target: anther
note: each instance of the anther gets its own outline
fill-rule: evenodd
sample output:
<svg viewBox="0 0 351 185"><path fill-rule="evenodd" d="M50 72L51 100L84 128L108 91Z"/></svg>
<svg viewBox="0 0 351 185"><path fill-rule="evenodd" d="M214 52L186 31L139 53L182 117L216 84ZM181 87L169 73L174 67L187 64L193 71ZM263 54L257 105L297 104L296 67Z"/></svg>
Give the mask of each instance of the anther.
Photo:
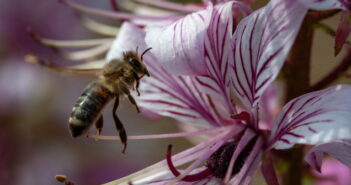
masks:
<svg viewBox="0 0 351 185"><path fill-rule="evenodd" d="M62 183L66 185L74 185L74 183L67 180L67 177L64 175L56 175L55 178L57 181Z"/></svg>

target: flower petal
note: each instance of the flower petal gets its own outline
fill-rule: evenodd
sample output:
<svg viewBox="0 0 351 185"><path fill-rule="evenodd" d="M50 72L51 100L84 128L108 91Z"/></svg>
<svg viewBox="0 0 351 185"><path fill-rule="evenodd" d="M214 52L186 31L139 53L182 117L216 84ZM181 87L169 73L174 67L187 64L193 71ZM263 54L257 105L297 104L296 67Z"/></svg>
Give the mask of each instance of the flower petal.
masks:
<svg viewBox="0 0 351 185"><path fill-rule="evenodd" d="M200 87L195 78L187 76L174 76L167 71L155 60L152 63L145 59L145 63L147 64L151 77L145 78L141 81L139 89L141 93L141 96L136 98L138 105L158 114L175 118L184 122L194 123L207 125L218 126L222 124L219 117L217 116L215 108L208 97L204 92L200 91Z"/></svg>
<svg viewBox="0 0 351 185"><path fill-rule="evenodd" d="M211 14L212 6L209 6L208 9L190 14L168 26L160 27L149 27L146 31L146 36L145 40L148 46L153 48L152 52L157 56L157 58L166 69L167 70L175 74L185 74L189 75L206 74L205 66L203 66L204 60L203 52L204 54L203 42L204 44L205 31L208 26Z"/></svg>
<svg viewBox="0 0 351 185"><path fill-rule="evenodd" d="M261 121L260 126L261 128L267 130L271 130L272 127L274 122L274 119L279 112L280 108L281 110L281 104L280 106L278 97L280 97L278 86L278 85L274 83L271 83L263 94L262 97L260 104L260 115L264 116L263 117L260 121Z"/></svg>
<svg viewBox="0 0 351 185"><path fill-rule="evenodd" d="M232 79L234 88L238 96L246 107L250 110L252 107L256 107L259 100L266 88L275 78L279 72L292 45L295 39L307 10L302 4L294 0L273 0L264 7L254 12L249 16L243 19L239 24L234 34L233 44L234 48L234 62L233 69L235 74Z"/></svg>
<svg viewBox="0 0 351 185"><path fill-rule="evenodd" d="M305 158L306 161L315 169L319 171L321 171L322 161L324 154L325 153L326 153L335 158L344 164L351 168L351 140L338 140L340 141L336 141L319 145L316 146L311 149L307 154Z"/></svg>
<svg viewBox="0 0 351 185"><path fill-rule="evenodd" d="M135 25L128 22L124 22L121 27L120 31L117 35L115 40L112 45L111 49L109 51L106 56L106 61L112 61L110 60L115 59L121 58L123 57L123 53L127 51L135 51L137 46L141 50L145 50L147 47L144 41L145 36L145 32L141 29L139 28Z"/></svg>
<svg viewBox="0 0 351 185"><path fill-rule="evenodd" d="M350 2L347 0L298 0L301 2L305 4L308 8L316 10L323 10L334 9L338 9L351 10L351 2Z"/></svg>
<svg viewBox="0 0 351 185"><path fill-rule="evenodd" d="M222 104L225 105L227 110L230 110L230 114L234 114L234 107L231 102L230 95L230 78L234 75L229 67L233 62L232 46L231 43L234 24L233 26L233 9L237 7L237 10L245 9L244 5L239 2L232 2L227 3L214 7L212 12L209 26L206 32L204 45L205 63L207 74L205 77L199 77L199 81L207 85L203 85L208 92L212 92L211 94L219 100L221 100ZM244 10L240 11L245 14Z"/></svg>
<svg viewBox="0 0 351 185"><path fill-rule="evenodd" d="M284 149L292 147L295 143L306 144L319 144L329 142L338 139L351 139L351 100L349 97L351 93L351 86L347 85L338 85L324 90L312 92L293 99L287 104L279 114L274 124L271 137L269 143L274 144L274 148L279 149Z"/></svg>

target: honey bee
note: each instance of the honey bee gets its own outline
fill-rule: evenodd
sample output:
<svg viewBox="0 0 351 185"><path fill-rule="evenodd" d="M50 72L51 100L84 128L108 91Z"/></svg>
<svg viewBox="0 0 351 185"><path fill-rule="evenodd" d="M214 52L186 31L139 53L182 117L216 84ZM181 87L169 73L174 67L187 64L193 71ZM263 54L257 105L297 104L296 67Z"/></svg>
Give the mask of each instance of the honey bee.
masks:
<svg viewBox="0 0 351 185"><path fill-rule="evenodd" d="M152 48L148 48L139 57L136 49L136 52L130 51L123 53L123 57L120 59L114 59L105 65L97 79L90 83L85 89L82 94L78 99L72 110L69 120L69 129L72 137L77 137L85 134L92 125L95 125L99 135L103 126L103 122L102 111L105 105L114 99L114 104L112 112L115 125L119 134L122 144L124 145L123 152L124 154L127 146L127 135L123 125L116 113L119 103L119 98L122 96L127 96L129 100L136 108L138 113L140 110L136 102L130 93L130 90L136 90L138 95L140 95L138 88L140 79L145 76L151 76L143 62L143 55ZM64 69L50 64L32 56L27 57L27 61L35 62L55 70L58 71L64 71Z"/></svg>

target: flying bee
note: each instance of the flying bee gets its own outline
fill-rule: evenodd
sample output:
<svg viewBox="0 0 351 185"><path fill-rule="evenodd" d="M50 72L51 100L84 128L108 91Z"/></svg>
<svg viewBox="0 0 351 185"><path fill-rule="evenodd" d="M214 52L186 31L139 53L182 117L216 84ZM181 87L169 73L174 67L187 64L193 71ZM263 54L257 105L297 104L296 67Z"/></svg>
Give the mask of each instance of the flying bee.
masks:
<svg viewBox="0 0 351 185"><path fill-rule="evenodd" d="M112 60L104 66L98 78L89 84L78 99L72 110L69 120L69 125L70 132L73 137L77 137L85 134L92 125L95 125L99 135L103 126L103 122L102 111L105 105L114 99L114 104L112 112L115 125L119 134L122 143L124 144L123 153L125 152L127 145L127 136L123 125L116 113L119 103L119 98L122 96L127 96L129 100L136 108L139 113L140 111L135 101L129 91L135 89L140 96L138 88L140 79L145 76L151 76L143 62L143 55L152 48L148 48L142 53L140 57L137 55L137 51L130 51L123 53L123 57L120 59L114 59ZM38 63L53 70L64 72L74 72L61 67L55 66L33 56L27 56L27 61Z"/></svg>

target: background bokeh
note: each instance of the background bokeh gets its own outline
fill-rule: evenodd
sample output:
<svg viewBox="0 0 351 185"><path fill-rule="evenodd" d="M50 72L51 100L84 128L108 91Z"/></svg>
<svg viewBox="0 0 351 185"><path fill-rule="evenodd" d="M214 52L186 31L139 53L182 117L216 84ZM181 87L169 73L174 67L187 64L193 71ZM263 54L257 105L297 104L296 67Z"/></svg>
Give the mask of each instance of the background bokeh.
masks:
<svg viewBox="0 0 351 185"><path fill-rule="evenodd" d="M36 54L43 58L57 62L63 65L70 63L59 56L51 49L35 42L26 31L27 26L44 37L59 39L72 39L99 38L100 36L87 31L81 24L76 13L72 10L56 1L40 0L0 0L0 184L9 185L37 185L60 184L53 179L56 174L66 174L69 179L77 184L91 185L105 183L139 170L164 158L166 147L170 143L175 144L175 153L190 146L189 142L184 139L158 140L145 140L129 141L128 149L126 154L121 154L122 146L118 141L97 141L86 138L74 139L70 137L67 126L67 121L72 107L85 86L92 80L91 78L58 74L24 62L24 55L31 53ZM128 101L122 101L117 113L123 122L129 135L135 135L174 132L178 131L174 120L166 118L151 119L138 114ZM337 62L343 54L336 59L333 55L333 39L322 32L316 31L316 43L313 51L312 80L316 81L329 71ZM111 112L112 108L110 104L105 108L104 115L105 124L103 131L103 135L115 135L116 133L112 120ZM109 0L77 0L76 2L106 9L110 9ZM328 24L336 25L338 17L327 20Z"/></svg>
<svg viewBox="0 0 351 185"><path fill-rule="evenodd" d="M57 1L37 0L0 0L0 153L0 184L9 185L38 185L59 184L53 177L57 174L66 174L69 179L77 184L93 185L108 182L136 171L161 160L165 155L166 147L170 142L174 143L183 140L161 141L157 140L143 141L130 141L126 155L121 153L122 145L117 141L97 141L85 138L73 139L69 134L67 124L68 118L72 107L84 88L93 79L85 77L64 75L49 71L34 65L25 63L24 56L30 53L38 55L43 58L54 61L61 65L70 64L51 49L35 42L26 31L28 26L35 32L45 37L57 39L78 39L97 38L102 37L87 31L82 25L75 12ZM118 111L120 118L124 123L129 135L163 133L176 130L172 119L148 119L138 114L128 101L122 101ZM117 135L112 120L112 106L108 105L104 112L105 125L103 131L104 135ZM76 2L102 8L110 9L109 1L84 0ZM175 148L177 152L186 147L182 144Z"/></svg>

